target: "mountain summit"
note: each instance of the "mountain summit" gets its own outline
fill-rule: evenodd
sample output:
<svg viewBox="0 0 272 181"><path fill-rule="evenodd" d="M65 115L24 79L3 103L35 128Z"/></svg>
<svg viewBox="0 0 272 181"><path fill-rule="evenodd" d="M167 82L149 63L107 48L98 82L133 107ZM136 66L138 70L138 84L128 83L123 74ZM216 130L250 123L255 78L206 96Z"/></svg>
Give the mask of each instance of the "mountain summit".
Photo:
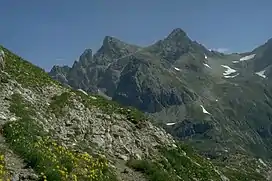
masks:
<svg viewBox="0 0 272 181"><path fill-rule="evenodd" d="M179 37L187 37L187 35L185 31L184 32L181 28L177 28L175 29L168 35L167 39L171 39Z"/></svg>

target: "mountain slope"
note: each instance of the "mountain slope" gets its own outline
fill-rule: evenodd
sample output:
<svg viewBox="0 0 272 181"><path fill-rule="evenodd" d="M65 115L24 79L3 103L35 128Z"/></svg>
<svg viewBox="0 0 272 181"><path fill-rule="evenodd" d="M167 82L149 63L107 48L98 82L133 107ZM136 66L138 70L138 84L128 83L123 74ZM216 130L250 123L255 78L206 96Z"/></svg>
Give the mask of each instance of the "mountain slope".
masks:
<svg viewBox="0 0 272 181"><path fill-rule="evenodd" d="M191 40L183 30L175 29L165 38L148 47L141 47L133 53L120 56L120 51L114 52L121 58L112 60L109 66L103 68L104 73L92 75L83 74L90 79L95 78L101 82L89 81L87 86L94 86L100 93L102 92L115 101L124 105L136 107L154 119L154 123L163 127L176 138L183 140L197 148L200 153L212 159L215 164L218 159L228 163L239 155L243 155L247 158L262 158L269 162L272 156L271 143L271 119L272 109L271 85L269 81L270 55L271 50L270 41L250 52L240 54L236 53L227 55L213 51L208 50L200 44ZM100 65L95 64L91 67L96 69ZM79 78L76 82L82 82ZM76 89L80 87L71 86ZM265 68L266 72L262 72ZM88 92L92 92L84 88Z"/></svg>
<svg viewBox="0 0 272 181"><path fill-rule="evenodd" d="M128 181L163 180L228 180L227 176L233 180L241 180L248 179L263 180L267 177L268 165L262 166L255 160L251 161L252 165L239 171L233 167L225 168L213 165L210 161L200 156L191 149L180 142L175 140L162 129L152 125L144 115L135 109L122 107L116 103L107 100L99 96L89 95L81 90L74 90L62 86L49 77L43 70L31 64L2 47L0 47L3 52L1 56L1 63L2 67L0 71L0 116L1 132L0 136L1 166L0 179L7 180L49 180L53 181L62 180L124 180ZM255 167L259 167L260 173L256 172Z"/></svg>

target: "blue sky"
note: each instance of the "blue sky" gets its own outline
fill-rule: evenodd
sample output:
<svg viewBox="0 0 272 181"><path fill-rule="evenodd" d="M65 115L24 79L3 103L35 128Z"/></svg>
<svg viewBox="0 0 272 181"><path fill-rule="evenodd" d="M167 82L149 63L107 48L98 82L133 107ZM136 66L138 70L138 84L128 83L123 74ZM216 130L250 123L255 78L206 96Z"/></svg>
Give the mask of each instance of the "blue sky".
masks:
<svg viewBox="0 0 272 181"><path fill-rule="evenodd" d="M48 70L55 64L66 64L71 65L76 58L83 52L85 48L91 48L95 51L100 47L104 36L108 35L116 37L124 41L140 45L147 45L166 36L175 28L183 28L191 38L203 44L209 48L221 48L236 52L248 51L272 38L271 10L272 4L271 0L189 0L122 0L48 0L44 1L38 0L0 0L0 43L31 62Z"/></svg>

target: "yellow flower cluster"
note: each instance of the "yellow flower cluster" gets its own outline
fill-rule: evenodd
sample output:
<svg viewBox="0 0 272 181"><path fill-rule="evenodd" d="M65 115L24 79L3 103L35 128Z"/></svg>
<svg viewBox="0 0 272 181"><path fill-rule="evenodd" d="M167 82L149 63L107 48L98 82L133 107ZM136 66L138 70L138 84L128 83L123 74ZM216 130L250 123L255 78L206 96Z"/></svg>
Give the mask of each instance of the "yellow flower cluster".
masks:
<svg viewBox="0 0 272 181"><path fill-rule="evenodd" d="M103 171L105 171L108 167L107 161L100 158L95 158L87 153L77 153L57 144L57 143L48 137L44 139L39 139L35 144L35 146L39 152L42 157L41 163L45 171L48 166L51 165L52 169L55 173L53 174L59 175L60 180L67 180L71 181L86 180L90 181L103 180L107 179ZM41 174L44 176L44 181L47 181L48 174L46 178L44 173Z"/></svg>
<svg viewBox="0 0 272 181"><path fill-rule="evenodd" d="M4 155L0 154L0 181L9 181L11 180L7 178L8 176L8 175L5 168L5 164Z"/></svg>
<svg viewBox="0 0 272 181"><path fill-rule="evenodd" d="M50 180L59 181L75 181L79 180L86 181L105 181L111 179L116 176L109 172L107 161L103 158L90 156L88 153L82 153L74 151L61 145L50 137L43 131L42 126L30 116L34 114L29 107L22 102L22 99L20 103L20 97L14 97L15 103L11 105L10 110L12 112L21 119L17 121L10 122L4 125L3 132L7 142L10 144L12 149L22 156L37 173L40 173L44 181Z"/></svg>

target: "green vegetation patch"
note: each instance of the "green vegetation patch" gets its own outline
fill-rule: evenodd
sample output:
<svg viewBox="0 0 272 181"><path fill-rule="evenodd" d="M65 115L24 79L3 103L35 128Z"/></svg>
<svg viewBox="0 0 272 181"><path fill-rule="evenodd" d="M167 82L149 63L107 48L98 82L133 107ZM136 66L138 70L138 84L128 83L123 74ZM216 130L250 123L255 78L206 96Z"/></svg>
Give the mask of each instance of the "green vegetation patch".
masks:
<svg viewBox="0 0 272 181"><path fill-rule="evenodd" d="M79 180L92 181L96 181L117 180L109 169L107 160L101 157L94 157L86 153L82 153L71 150L63 146L49 137L51 136L44 132L42 128L32 117L35 113L29 104L25 101L22 98L19 94L14 94L12 97L12 103L9 110L17 115L16 116L21 118L19 120L10 122L4 125L3 132L7 142L9 143L12 149L24 158L27 163L38 173L43 176L43 180L61 181L65 180L74 181Z"/></svg>
<svg viewBox="0 0 272 181"><path fill-rule="evenodd" d="M173 181L177 181L178 179L179 178L175 175L170 173L166 170L165 171L162 165L161 165L157 162L149 160L131 160L129 161L128 161L127 165L134 169L134 170L139 171L145 174L147 178L151 181L166 181L170 180Z"/></svg>
<svg viewBox="0 0 272 181"><path fill-rule="evenodd" d="M5 63L5 67L4 69L11 77L24 86L35 88L50 84L54 84L59 85L61 84L56 81L55 81L49 77L47 73L42 69L34 65L20 57L14 54L8 50L3 47L0 47L4 51L5 55L4 59Z"/></svg>
<svg viewBox="0 0 272 181"><path fill-rule="evenodd" d="M216 180L220 180L219 175L215 171L211 163L205 160L195 153L193 151L190 147L179 145L178 148L161 148L160 151L163 156L155 160L133 160L128 162L128 165L134 169L142 172L147 175L147 178L152 181L163 180L192 180L196 179L205 181L211 179ZM186 155L184 150L187 150Z"/></svg>
<svg viewBox="0 0 272 181"><path fill-rule="evenodd" d="M253 181L251 180L260 181L265 181L266 179L265 177L260 174L256 172L248 172L250 173L244 172L240 172L236 170L229 169L225 171L224 174L228 176L228 178L232 181Z"/></svg>

